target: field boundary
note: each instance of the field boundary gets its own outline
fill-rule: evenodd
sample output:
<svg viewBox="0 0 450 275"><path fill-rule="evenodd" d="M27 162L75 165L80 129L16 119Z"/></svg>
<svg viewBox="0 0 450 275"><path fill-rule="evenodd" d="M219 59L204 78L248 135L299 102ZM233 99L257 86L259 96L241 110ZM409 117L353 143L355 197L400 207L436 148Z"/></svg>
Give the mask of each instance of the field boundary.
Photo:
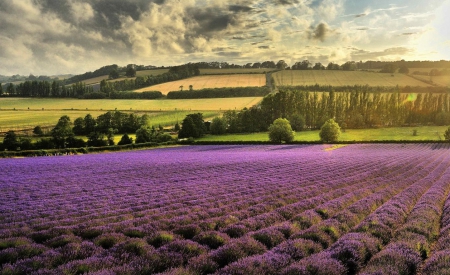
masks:
<svg viewBox="0 0 450 275"><path fill-rule="evenodd" d="M450 141L440 140L373 140L369 141L338 141L330 143L319 141L294 141L286 143L277 143L269 141L194 141L190 144L195 145L297 145L318 144L339 145L362 144L428 144L432 143L443 144L447 143L450 145Z"/></svg>

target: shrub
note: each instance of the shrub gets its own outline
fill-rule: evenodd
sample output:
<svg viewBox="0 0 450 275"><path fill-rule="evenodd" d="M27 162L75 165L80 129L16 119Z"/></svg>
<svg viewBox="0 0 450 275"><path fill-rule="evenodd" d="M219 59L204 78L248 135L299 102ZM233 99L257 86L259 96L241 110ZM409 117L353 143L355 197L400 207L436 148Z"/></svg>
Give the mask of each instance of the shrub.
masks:
<svg viewBox="0 0 450 275"><path fill-rule="evenodd" d="M81 243L82 239L73 235L62 235L57 237L56 237L49 240L45 242L45 245L49 246L53 248L61 247L67 244L72 243Z"/></svg>
<svg viewBox="0 0 450 275"><path fill-rule="evenodd" d="M244 238L234 240L212 252L211 255L212 259L220 266L218 267L223 267L242 258L247 257L252 255L261 254L266 251L265 246L259 242L251 238L247 237L242 237Z"/></svg>
<svg viewBox="0 0 450 275"><path fill-rule="evenodd" d="M284 235L279 231L275 229L271 228L267 228L258 231L252 234L252 237L256 240L262 243L269 249L270 249L279 244L285 240Z"/></svg>
<svg viewBox="0 0 450 275"><path fill-rule="evenodd" d="M350 233L341 238L334 244L330 247L329 251L331 255L330 256L340 261L348 270L348 274L356 274L370 259L374 255L381 249L381 244L380 240L371 236L367 234L357 233Z"/></svg>
<svg viewBox="0 0 450 275"><path fill-rule="evenodd" d="M283 118L278 118L270 125L268 129L269 131L269 137L270 141L278 143L286 142L290 142L293 141L294 137L294 133L288 120Z"/></svg>
<svg viewBox="0 0 450 275"><path fill-rule="evenodd" d="M322 253L312 255L312 256L299 261L300 262L295 263L283 270L281 274L286 275L342 275L347 274L347 269L337 260L330 257L329 253L322 252Z"/></svg>
<svg viewBox="0 0 450 275"><path fill-rule="evenodd" d="M201 230L199 226L192 224L190 225L188 225L182 226L174 230L174 234L175 233L182 236L183 238L187 239L191 239L201 232Z"/></svg>
<svg viewBox="0 0 450 275"><path fill-rule="evenodd" d="M81 227L74 229L74 234L81 237L81 238L90 240L95 238L99 236L103 233L103 229L101 228L95 227L91 227L87 226L89 227Z"/></svg>
<svg viewBox="0 0 450 275"><path fill-rule="evenodd" d="M108 249L112 247L116 244L125 240L125 236L121 234L115 233L105 233L107 234L103 234L94 239L94 243L104 248L104 249Z"/></svg>
<svg viewBox="0 0 450 275"><path fill-rule="evenodd" d="M189 240L176 240L163 246L158 249L159 254L172 255L176 253L182 256L184 266L188 261L188 260L192 258L206 253L207 248L193 241Z"/></svg>
<svg viewBox="0 0 450 275"><path fill-rule="evenodd" d="M212 257L206 254L202 254L202 255L193 258L189 260L188 264L188 268L194 271L198 273L196 274L209 274L213 273L219 269L219 265L214 261Z"/></svg>
<svg viewBox="0 0 450 275"><path fill-rule="evenodd" d="M148 243L157 248L162 246L171 242L175 239L175 237L172 233L163 231L159 232L158 232L148 238L147 241Z"/></svg>
<svg viewBox="0 0 450 275"><path fill-rule="evenodd" d="M401 243L394 243L389 245L379 253L374 256L370 261L362 274L380 274L381 271L383 275L393 271L397 274L402 274L409 275L416 274L418 267L422 260L418 253L409 247L405 244Z"/></svg>
<svg viewBox="0 0 450 275"><path fill-rule="evenodd" d="M126 236L132 238L143 238L145 236L145 232L138 228L128 228L122 233Z"/></svg>
<svg viewBox="0 0 450 275"><path fill-rule="evenodd" d="M323 250L322 246L318 243L311 240L301 239L295 239L293 240L288 240L280 244L273 249L273 252L281 254L285 254L289 255L292 259L297 261L311 255L319 252Z"/></svg>
<svg viewBox="0 0 450 275"><path fill-rule="evenodd" d="M215 231L206 231L208 232L203 232L194 237L193 240L201 244L206 245L212 249L216 249L225 244L230 240L229 236L223 233Z"/></svg>
<svg viewBox="0 0 450 275"><path fill-rule="evenodd" d="M133 139L131 138L126 134L124 134L121 138L121 139L118 143L118 145L124 145L131 144L133 143Z"/></svg>
<svg viewBox="0 0 450 275"><path fill-rule="evenodd" d="M241 225L234 224L229 226L223 231L232 238L237 238L241 237L248 232L248 230L245 226Z"/></svg>
<svg viewBox="0 0 450 275"><path fill-rule="evenodd" d="M334 142L338 141L341 133L340 127L339 126L333 119L329 119L323 124L319 133L320 139L322 141L327 143Z"/></svg>

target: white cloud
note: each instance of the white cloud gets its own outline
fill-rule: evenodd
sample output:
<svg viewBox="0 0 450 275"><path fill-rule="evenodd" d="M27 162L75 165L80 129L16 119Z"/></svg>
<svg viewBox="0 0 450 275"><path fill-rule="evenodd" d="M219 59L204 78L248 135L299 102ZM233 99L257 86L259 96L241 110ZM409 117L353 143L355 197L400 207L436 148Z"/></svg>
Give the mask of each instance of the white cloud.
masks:
<svg viewBox="0 0 450 275"><path fill-rule="evenodd" d="M95 13L91 5L87 3L76 2L72 0L71 3L71 9L72 15L77 22L80 23L91 20L94 16Z"/></svg>

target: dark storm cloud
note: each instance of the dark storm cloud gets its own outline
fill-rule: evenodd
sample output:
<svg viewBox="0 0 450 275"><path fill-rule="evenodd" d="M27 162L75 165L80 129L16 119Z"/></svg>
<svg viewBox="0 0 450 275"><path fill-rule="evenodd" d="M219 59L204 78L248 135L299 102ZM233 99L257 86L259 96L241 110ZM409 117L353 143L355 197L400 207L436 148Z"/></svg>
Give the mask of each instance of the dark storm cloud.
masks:
<svg viewBox="0 0 450 275"><path fill-rule="evenodd" d="M314 28L313 26L312 29L309 33L309 39L318 40L319 40L322 42L325 40L326 36L329 31L328 26L324 23L320 23Z"/></svg>
<svg viewBox="0 0 450 275"><path fill-rule="evenodd" d="M279 5L290 5L297 4L300 2L297 0L273 0L274 4Z"/></svg>
<svg viewBox="0 0 450 275"><path fill-rule="evenodd" d="M228 11L235 12L249 12L253 11L253 8L249 6L239 5L230 5L228 9L230 10Z"/></svg>
<svg viewBox="0 0 450 275"><path fill-rule="evenodd" d="M224 13L220 10L214 7L209 7L201 9L192 7L187 10L187 12L195 22L197 22L199 27L195 30L197 33L201 33L209 35L213 32L223 31L230 25L235 25L238 19L238 15L230 13Z"/></svg>

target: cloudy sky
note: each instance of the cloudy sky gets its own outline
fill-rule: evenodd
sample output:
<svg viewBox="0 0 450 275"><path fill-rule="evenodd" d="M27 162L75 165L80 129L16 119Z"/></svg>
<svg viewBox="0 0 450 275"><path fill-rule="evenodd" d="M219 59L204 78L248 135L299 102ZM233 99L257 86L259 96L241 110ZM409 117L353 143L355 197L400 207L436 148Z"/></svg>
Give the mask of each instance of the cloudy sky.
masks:
<svg viewBox="0 0 450 275"><path fill-rule="evenodd" d="M326 64L330 61L340 63L351 60L450 60L450 0L267 0L42 0L0 0L0 75L22 74L51 75L91 71L105 65L116 64L123 66L130 63L146 65L172 65L202 61L225 61L238 64L270 60L277 61L283 58L289 65L305 59Z"/></svg>

